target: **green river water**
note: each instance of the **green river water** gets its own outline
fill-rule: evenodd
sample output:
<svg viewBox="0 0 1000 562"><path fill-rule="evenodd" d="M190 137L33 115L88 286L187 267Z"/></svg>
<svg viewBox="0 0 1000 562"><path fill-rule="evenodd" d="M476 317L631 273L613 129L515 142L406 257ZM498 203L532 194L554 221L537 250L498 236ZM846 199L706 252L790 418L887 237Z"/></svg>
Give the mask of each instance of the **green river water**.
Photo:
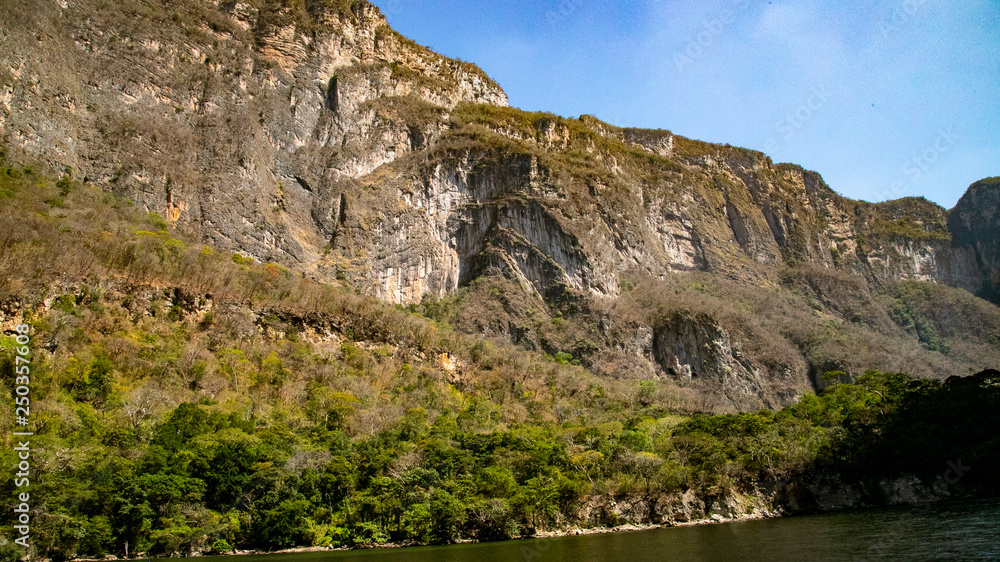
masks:
<svg viewBox="0 0 1000 562"><path fill-rule="evenodd" d="M723 560L756 561L789 560L817 561L826 560L1000 560L1000 499L993 499L830 514L604 534L490 543L359 551L286 554L225 558L230 562L472 562L543 561L621 561L626 562Z"/></svg>

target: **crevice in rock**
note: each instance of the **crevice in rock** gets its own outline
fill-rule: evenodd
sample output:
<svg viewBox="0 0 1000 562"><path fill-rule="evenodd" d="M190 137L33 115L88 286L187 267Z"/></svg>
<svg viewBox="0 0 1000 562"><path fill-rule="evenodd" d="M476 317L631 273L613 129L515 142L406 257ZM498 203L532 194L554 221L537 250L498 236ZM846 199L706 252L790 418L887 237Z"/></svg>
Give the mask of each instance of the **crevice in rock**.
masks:
<svg viewBox="0 0 1000 562"><path fill-rule="evenodd" d="M732 231L736 240L744 251L749 251L748 247L750 239L750 234L745 224L736 207L730 203L726 203L726 211Z"/></svg>
<svg viewBox="0 0 1000 562"><path fill-rule="evenodd" d="M326 96L326 104L328 109L334 112L338 112L339 106L338 81L337 76L332 76L329 81Z"/></svg>
<svg viewBox="0 0 1000 562"><path fill-rule="evenodd" d="M339 203L338 208L338 224L342 225L346 222L347 218L347 201L346 194L341 194Z"/></svg>

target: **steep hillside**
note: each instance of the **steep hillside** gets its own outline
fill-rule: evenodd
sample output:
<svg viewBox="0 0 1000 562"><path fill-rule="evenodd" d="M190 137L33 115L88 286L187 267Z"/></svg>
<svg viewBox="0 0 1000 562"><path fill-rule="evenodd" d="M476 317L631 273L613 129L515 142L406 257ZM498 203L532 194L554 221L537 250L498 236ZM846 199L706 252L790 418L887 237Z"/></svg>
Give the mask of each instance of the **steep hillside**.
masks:
<svg viewBox="0 0 1000 562"><path fill-rule="evenodd" d="M180 233L229 251L300 270L316 281L347 280L367 294L420 311L465 330L579 362L604 378L672 381L696 392L701 410L742 410L780 406L823 384L822 373L836 369L855 377L869 368L905 371L929 378L997 365L996 308L968 294L997 299L996 182L978 183L951 213L921 198L869 204L840 197L815 173L773 161L759 152L685 139L670 132L616 128L588 116L572 119L511 109L501 88L473 65L440 56L394 33L376 8L363 1L170 2L130 0L110 6L97 0L66 2L0 0L0 135L13 159L39 159L161 216ZM951 314L972 314L974 329L957 323ZM948 305L938 311L926 306L925 297Z"/></svg>
<svg viewBox="0 0 1000 562"><path fill-rule="evenodd" d="M555 530L752 517L997 493L993 468L1000 459L995 429L1000 422L1000 372L937 381L872 371L780 410L717 416L690 413L707 399L670 381L611 380L592 374L564 354L549 356L457 333L447 322L436 322L358 293L346 284L322 285L276 263L265 264L185 238L157 215L67 175L56 177L0 160L0 388L28 387L29 404L0 400L0 470L9 475L19 470L17 430L30 430L30 552L15 546L11 518L0 523L0 561L85 558L215 554L247 549L424 544L506 539ZM933 317L941 346L962 330L997 331L997 325L967 326L987 304L938 285L917 282L900 286L895 299L920 332ZM683 314L653 344L659 356L697 355L697 349L669 344L670 337L697 347L719 336ZM841 299L823 277L789 271L789 285L813 287L812 297L863 315L870 301ZM721 315L731 315L716 293L723 285L688 287ZM958 482L934 480L956 458L974 467ZM627 292L642 308L664 288L639 284ZM0 480L6 513L14 513L15 478ZM700 361L741 360L733 348L719 347ZM792 296L770 295L773 310ZM439 316L450 303L435 302ZM663 309L664 321L678 313Z"/></svg>

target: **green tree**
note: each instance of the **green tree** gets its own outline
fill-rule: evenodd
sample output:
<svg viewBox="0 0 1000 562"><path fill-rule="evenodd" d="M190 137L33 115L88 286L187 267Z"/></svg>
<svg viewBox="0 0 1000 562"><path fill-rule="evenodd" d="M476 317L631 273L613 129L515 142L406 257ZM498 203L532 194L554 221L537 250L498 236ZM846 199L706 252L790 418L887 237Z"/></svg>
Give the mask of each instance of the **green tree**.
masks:
<svg viewBox="0 0 1000 562"><path fill-rule="evenodd" d="M314 507L305 499L283 500L275 507L256 511L257 515L254 519L252 534L259 546L267 548L285 548L302 545L311 545L314 538L310 516Z"/></svg>
<svg viewBox="0 0 1000 562"><path fill-rule="evenodd" d="M429 509L432 522L430 532L432 542L439 544L445 544L453 542L459 537L459 533L466 520L465 508L462 502L443 489L436 489L430 494Z"/></svg>

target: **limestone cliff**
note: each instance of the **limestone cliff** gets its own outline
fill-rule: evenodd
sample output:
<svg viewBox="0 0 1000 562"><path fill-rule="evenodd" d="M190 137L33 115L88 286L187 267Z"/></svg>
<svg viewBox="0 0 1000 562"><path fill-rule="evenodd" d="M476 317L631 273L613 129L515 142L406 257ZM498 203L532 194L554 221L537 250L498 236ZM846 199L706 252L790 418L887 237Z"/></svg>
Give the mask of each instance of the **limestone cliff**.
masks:
<svg viewBox="0 0 1000 562"><path fill-rule="evenodd" d="M75 175L104 186L222 246L257 257L311 266L329 241L328 226L343 214L339 204L343 186L401 155L429 144L442 129L442 113L462 101L507 105L506 94L476 66L439 56L393 32L377 9L366 2L310 2L307 9L294 2L123 2L111 9L98 1L4 2L0 6L0 136L5 144L75 171Z"/></svg>
<svg viewBox="0 0 1000 562"><path fill-rule="evenodd" d="M948 226L954 238L955 245L974 255L978 269L970 265L969 269L979 274L971 279L981 282L979 286L971 285L969 289L978 289L983 296L995 302L1000 302L1000 178L995 177L982 180L972 185L948 216Z"/></svg>

